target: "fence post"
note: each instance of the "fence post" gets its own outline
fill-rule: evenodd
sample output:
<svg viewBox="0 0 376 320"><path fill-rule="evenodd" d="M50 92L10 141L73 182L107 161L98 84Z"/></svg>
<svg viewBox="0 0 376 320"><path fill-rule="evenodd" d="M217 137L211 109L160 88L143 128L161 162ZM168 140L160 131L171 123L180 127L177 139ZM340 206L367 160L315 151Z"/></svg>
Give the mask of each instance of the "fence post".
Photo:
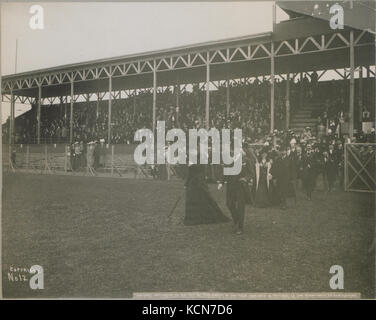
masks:
<svg viewBox="0 0 376 320"><path fill-rule="evenodd" d="M114 169L114 145L111 145L111 176L113 175Z"/></svg>
<svg viewBox="0 0 376 320"><path fill-rule="evenodd" d="M348 178L348 145L349 147L348 143L345 142L344 151L344 184L344 191L349 191L347 190Z"/></svg>
<svg viewBox="0 0 376 320"><path fill-rule="evenodd" d="M10 172L11 169L11 150L10 146L12 145L8 144L8 155L7 153L8 161L8 168Z"/></svg>
<svg viewBox="0 0 376 320"><path fill-rule="evenodd" d="M26 168L29 169L29 145L27 145L26 148Z"/></svg>
<svg viewBox="0 0 376 320"><path fill-rule="evenodd" d="M47 151L47 144L45 144L45 171L47 171L48 166Z"/></svg>
<svg viewBox="0 0 376 320"><path fill-rule="evenodd" d="M167 160L166 164L167 178L167 180L170 180L171 178L171 167L169 163L168 162Z"/></svg>
<svg viewBox="0 0 376 320"><path fill-rule="evenodd" d="M67 171L67 149L68 149L66 145L64 147L64 154L65 152L64 157L64 170L66 174Z"/></svg>
<svg viewBox="0 0 376 320"><path fill-rule="evenodd" d="M89 168L88 155L87 157L89 150L89 146L90 145L86 144L86 152L85 156L86 154L86 159L83 160L86 160L86 174L90 173L89 172Z"/></svg>
<svg viewBox="0 0 376 320"><path fill-rule="evenodd" d="M8 153L9 169L10 171L13 170L12 159L12 146L13 145L9 144Z"/></svg>

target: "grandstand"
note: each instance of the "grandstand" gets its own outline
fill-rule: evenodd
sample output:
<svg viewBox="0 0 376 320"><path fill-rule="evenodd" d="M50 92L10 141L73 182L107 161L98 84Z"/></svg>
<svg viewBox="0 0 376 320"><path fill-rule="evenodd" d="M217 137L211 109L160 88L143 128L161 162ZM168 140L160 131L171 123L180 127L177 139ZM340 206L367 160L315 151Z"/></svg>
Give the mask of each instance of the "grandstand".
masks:
<svg viewBox="0 0 376 320"><path fill-rule="evenodd" d="M3 131L10 143L72 142L84 139L79 131L86 126L91 133L90 138L103 138L109 143L120 142L116 132L118 127L126 127L127 133L119 133L121 142L126 144L137 126L154 128L156 121L174 113L170 107L179 107L181 119L186 114L205 127L219 125L218 116L231 121L231 112L241 112L244 116L244 122L260 122L260 118L254 118L253 114L262 113L262 126L256 129L262 132L292 128L299 132L305 125L316 126L315 120L325 101L318 99L313 104L311 88L307 87L313 74L318 82L317 98L321 98L321 92L330 92L330 82L322 81L328 73L334 73L342 79L335 86L340 87L345 97L340 110L348 116L342 131L354 136L354 130L361 130L360 112L364 104L373 113L375 64L374 37L370 29L358 29L355 22L341 30L332 30L327 20L308 15L293 3L283 3L278 4L290 15L291 19L273 25L273 32L164 50L86 62L6 76L2 80L3 99L11 102L11 116ZM14 105L15 101L31 103L32 110L14 120ZM119 104L129 111L116 111L115 104ZM190 95L192 84L199 91ZM235 86L243 88L244 93L236 92ZM222 101L216 99L219 90Z"/></svg>
<svg viewBox="0 0 376 320"><path fill-rule="evenodd" d="M141 128L155 129L156 120L165 120L167 128L178 127L184 130L201 127L242 128L244 137L248 143L263 144L268 136L277 130L282 135L290 129L297 135L304 135L307 126L313 135L319 137L330 132L349 137L352 142L374 142L375 94L375 39L372 27L374 16L358 1L356 5L346 2L342 3L347 17L344 29L331 30L327 6L318 6L313 2L305 2L304 6L295 1L277 3L291 18L275 24L275 11L272 32L198 44L182 47L61 66L6 76L2 80L2 99L11 102L11 116L3 127L3 143L9 143L3 149L3 165L11 168L36 169L46 172L73 171L74 143L80 142L80 158L86 158L85 143L104 141L104 159L98 167L105 173L136 176L140 170L144 176L153 169L138 169L131 156L134 133ZM31 110L14 119L15 101L32 104ZM79 166L85 168L85 160L79 160ZM12 154L18 164L12 166Z"/></svg>
<svg viewBox="0 0 376 320"><path fill-rule="evenodd" d="M4 297L34 297L138 297L147 292L239 293L295 292L309 298L308 292L334 298L346 293L353 297L374 298L375 294L375 157L375 101L375 36L368 8L348 1L341 2L346 12L353 12L344 29L332 30L329 25L328 7L311 2L282 1L277 3L289 16L288 20L273 24L272 32L62 66L5 76L2 80L2 100L11 102L11 117L3 127L3 240L3 274L7 275L10 267L41 264L45 271L45 289L31 291L27 284L4 281ZM253 199L245 208L245 231L239 237L230 231L229 224L183 226L186 189L181 178L186 176L187 165L137 166L134 161L134 132L140 128L155 129L158 120L166 121L166 128L242 128L246 162L256 168L260 152L268 155L268 166L283 153L294 152L296 166L290 170L297 175L288 182L296 184L295 204L288 201L285 208L280 207L277 189L272 180L266 207L260 208ZM207 165L202 180L213 198L225 215L231 216L226 195L228 183L220 191L216 165ZM330 268L333 264L343 266L346 274L345 290L335 292L329 286ZM15 118L15 102L32 104L31 110ZM332 147L337 158L331 168L325 162ZM336 171L332 189L326 185L330 168ZM256 176L251 173L249 185L254 199ZM305 193L308 179L312 182L312 197ZM263 181L270 177L267 170Z"/></svg>

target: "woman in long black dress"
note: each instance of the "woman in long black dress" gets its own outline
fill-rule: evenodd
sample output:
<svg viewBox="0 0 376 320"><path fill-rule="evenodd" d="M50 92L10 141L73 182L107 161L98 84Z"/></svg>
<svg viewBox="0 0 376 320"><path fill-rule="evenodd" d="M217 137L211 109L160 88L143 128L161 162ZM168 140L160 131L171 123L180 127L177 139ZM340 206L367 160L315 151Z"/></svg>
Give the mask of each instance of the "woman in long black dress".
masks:
<svg viewBox="0 0 376 320"><path fill-rule="evenodd" d="M208 186L205 180L205 169L203 165L192 164L188 168L188 172L185 185L186 187L186 199L184 225L210 224L228 222L229 220L222 212L218 205L209 193Z"/></svg>

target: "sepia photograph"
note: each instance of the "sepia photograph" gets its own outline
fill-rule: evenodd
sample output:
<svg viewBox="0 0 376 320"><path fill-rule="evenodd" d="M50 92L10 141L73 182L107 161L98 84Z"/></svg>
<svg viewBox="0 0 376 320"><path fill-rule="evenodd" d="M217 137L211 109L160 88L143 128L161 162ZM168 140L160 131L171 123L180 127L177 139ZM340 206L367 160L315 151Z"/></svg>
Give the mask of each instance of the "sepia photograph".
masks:
<svg viewBox="0 0 376 320"><path fill-rule="evenodd" d="M1 197L0 298L7 300L44 299L103 299L146 300L139 316L163 315L168 319L179 315L232 314L231 304L187 306L183 309L153 305L153 300L237 300L376 299L376 254L375 194L376 190L375 87L375 30L376 2L359 0L317 1L175 1L55 1L0 1L1 153Z"/></svg>

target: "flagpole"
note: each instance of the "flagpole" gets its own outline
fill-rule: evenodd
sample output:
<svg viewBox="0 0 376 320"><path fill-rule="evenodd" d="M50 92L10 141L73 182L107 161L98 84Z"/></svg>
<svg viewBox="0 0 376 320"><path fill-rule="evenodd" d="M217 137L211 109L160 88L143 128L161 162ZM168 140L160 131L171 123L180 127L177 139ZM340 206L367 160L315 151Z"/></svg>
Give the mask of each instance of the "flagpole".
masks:
<svg viewBox="0 0 376 320"><path fill-rule="evenodd" d="M18 52L18 37L16 40L16 44L15 59L15 73L17 73L17 68Z"/></svg>

